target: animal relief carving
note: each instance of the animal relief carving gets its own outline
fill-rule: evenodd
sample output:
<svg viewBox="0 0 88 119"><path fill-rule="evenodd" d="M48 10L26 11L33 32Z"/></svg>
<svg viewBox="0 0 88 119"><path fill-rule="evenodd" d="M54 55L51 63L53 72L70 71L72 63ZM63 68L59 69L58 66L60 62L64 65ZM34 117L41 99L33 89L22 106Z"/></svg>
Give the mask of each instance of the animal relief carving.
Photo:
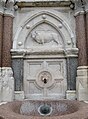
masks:
<svg viewBox="0 0 88 119"><path fill-rule="evenodd" d="M41 44L48 43L52 41L57 42L55 43L59 44L58 34L54 32L50 31L34 31L36 32L32 32L31 36L37 43Z"/></svg>

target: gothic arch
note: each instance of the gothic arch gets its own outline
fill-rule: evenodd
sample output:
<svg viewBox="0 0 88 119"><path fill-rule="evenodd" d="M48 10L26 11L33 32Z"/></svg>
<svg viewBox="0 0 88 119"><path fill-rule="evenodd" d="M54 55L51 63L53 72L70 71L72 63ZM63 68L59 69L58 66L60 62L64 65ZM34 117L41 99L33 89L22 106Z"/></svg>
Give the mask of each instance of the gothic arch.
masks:
<svg viewBox="0 0 88 119"><path fill-rule="evenodd" d="M51 22L47 20L41 20L41 21L33 25L28 32L28 33L25 40L24 44L25 44L28 37L33 30L34 29L38 26L42 24L46 24L49 25L55 29L61 37L63 45L63 49L65 47L65 43L64 39L65 39L62 33L57 27L58 26L56 26Z"/></svg>
<svg viewBox="0 0 88 119"><path fill-rule="evenodd" d="M24 48L25 42L25 41L32 30L37 26L42 23L46 23L50 25L55 29L56 29L61 36L63 41L63 45L66 47L74 47L74 35L68 24L62 19L53 13L48 11L46 12L47 11L43 11L33 14L32 15L29 19L28 17L24 19L26 20L19 26L15 36L14 39L13 45L13 49L16 48L14 49L19 48ZM45 16L47 18L42 18ZM34 24L31 22L34 21ZM29 29L28 27L29 25Z"/></svg>

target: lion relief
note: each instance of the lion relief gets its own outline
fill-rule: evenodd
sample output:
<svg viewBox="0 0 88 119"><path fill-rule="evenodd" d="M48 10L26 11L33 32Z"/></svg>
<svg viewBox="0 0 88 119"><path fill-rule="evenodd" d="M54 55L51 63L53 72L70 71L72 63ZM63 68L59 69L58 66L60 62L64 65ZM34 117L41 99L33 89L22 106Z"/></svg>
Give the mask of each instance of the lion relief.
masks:
<svg viewBox="0 0 88 119"><path fill-rule="evenodd" d="M37 43L41 44L48 43L52 41L57 42L55 43L59 44L58 34L54 32L50 31L52 32L48 31L34 31L36 32L32 32L31 35L32 39L34 39Z"/></svg>

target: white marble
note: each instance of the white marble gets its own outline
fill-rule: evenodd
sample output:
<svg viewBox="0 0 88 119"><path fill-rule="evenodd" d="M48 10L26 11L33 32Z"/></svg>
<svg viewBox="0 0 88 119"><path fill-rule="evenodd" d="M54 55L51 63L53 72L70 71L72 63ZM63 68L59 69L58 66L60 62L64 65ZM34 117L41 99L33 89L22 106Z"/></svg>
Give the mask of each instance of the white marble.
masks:
<svg viewBox="0 0 88 119"><path fill-rule="evenodd" d="M14 99L17 100L24 100L24 91L15 91L14 94Z"/></svg>
<svg viewBox="0 0 88 119"><path fill-rule="evenodd" d="M4 9L5 7L4 11L4 15L8 15L9 16L14 17L14 0L8 0L5 4Z"/></svg>
<svg viewBox="0 0 88 119"><path fill-rule="evenodd" d="M1 101L5 101L5 102L9 101L7 102L15 100L14 99L14 81L12 69L9 67L3 67L2 66L1 70L0 74L1 72L1 76L0 83L1 83L0 88L0 92L2 99L1 97Z"/></svg>
<svg viewBox="0 0 88 119"><path fill-rule="evenodd" d="M77 99L81 101L85 101L88 100L88 66L82 66L78 67L77 73L76 84L77 98Z"/></svg>
<svg viewBox="0 0 88 119"><path fill-rule="evenodd" d="M66 93L66 99L71 100L75 100L76 98L76 90L67 90Z"/></svg>
<svg viewBox="0 0 88 119"><path fill-rule="evenodd" d="M51 58L53 59L49 59L41 60L43 59L25 60L24 63L24 85L25 97L31 99L35 98L36 99L42 98L46 98L50 99L54 97L54 98L63 99L65 98L65 92L67 88L66 71L66 61L61 59L56 59L58 60ZM44 79L46 79L46 81L44 84Z"/></svg>
<svg viewBox="0 0 88 119"><path fill-rule="evenodd" d="M0 0L0 14L4 14L4 12L5 0Z"/></svg>
<svg viewBox="0 0 88 119"><path fill-rule="evenodd" d="M77 57L78 53L78 49L76 47L75 26L75 21L74 14L70 9L69 7L65 8L60 7L46 7L46 9L43 7L32 7L30 8L26 8L18 9L16 12L14 20L13 29L13 49L11 50L13 59L14 58L24 58L24 68L23 66L24 71L23 75L24 89L24 97L27 98L33 99L37 99L41 98L41 99L45 98L56 99L64 99L66 94L67 86L67 82L66 61L65 57ZM18 90L18 93L14 95L16 99L20 99L21 95ZM48 83L44 84L44 83L44 79L46 79ZM69 2L69 0L65 1L67 5ZM35 2L33 1L25 1L25 3L28 2ZM17 5L23 1L18 1ZM39 1L41 4L41 0Z"/></svg>

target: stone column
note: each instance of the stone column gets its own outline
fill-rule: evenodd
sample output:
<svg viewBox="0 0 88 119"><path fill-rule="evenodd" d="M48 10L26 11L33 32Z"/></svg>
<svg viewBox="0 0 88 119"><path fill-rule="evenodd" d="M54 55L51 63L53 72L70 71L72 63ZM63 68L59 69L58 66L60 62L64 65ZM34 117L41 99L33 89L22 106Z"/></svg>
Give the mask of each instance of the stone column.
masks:
<svg viewBox="0 0 88 119"><path fill-rule="evenodd" d="M10 51L12 46L12 32L13 20L12 16L9 16L5 15L4 18L4 24L3 37L3 43L2 50L3 48L2 59L2 67L11 67L11 55Z"/></svg>
<svg viewBox="0 0 88 119"><path fill-rule="evenodd" d="M2 44L3 40L3 21L4 7L4 2L1 0L0 3L0 103L2 100L2 71L1 73L2 69L1 66L2 68L2 46L3 42Z"/></svg>
<svg viewBox="0 0 88 119"><path fill-rule="evenodd" d="M13 72L11 66L11 55L10 51L12 46L12 42L13 28L13 18L14 18L13 14L14 10L13 11L14 0L8 0L5 4L4 16L3 31L3 37L2 52L2 82L3 80L2 89L2 101L12 101L14 98L14 83Z"/></svg>
<svg viewBox="0 0 88 119"><path fill-rule="evenodd" d="M87 48L88 48L88 6L86 11L86 33L87 33ZM88 63L88 50L87 50L87 63ZM87 65L88 65L88 64Z"/></svg>
<svg viewBox="0 0 88 119"><path fill-rule="evenodd" d="M3 20L4 8L4 2L2 1L0 1L0 67L2 67L2 45L3 43L2 44L3 38Z"/></svg>
<svg viewBox="0 0 88 119"><path fill-rule="evenodd" d="M86 27L85 20L85 16L84 11L81 15L81 13L77 14L76 18L75 16L76 22L76 30L77 42L77 46L79 50L78 59L78 65L81 66L87 66L87 47L86 34Z"/></svg>
<svg viewBox="0 0 88 119"><path fill-rule="evenodd" d="M88 48L87 43L87 29L86 18L86 14L85 7L80 6L81 10L83 7L83 11L79 11L76 15L75 17L76 21L76 30L77 42L77 46L79 50L78 61L78 66L79 64L77 71L76 85L77 97L78 100L84 100L82 101L87 100L88 100L88 82L87 84L88 80L88 72L87 74L88 70L88 50L87 46Z"/></svg>

